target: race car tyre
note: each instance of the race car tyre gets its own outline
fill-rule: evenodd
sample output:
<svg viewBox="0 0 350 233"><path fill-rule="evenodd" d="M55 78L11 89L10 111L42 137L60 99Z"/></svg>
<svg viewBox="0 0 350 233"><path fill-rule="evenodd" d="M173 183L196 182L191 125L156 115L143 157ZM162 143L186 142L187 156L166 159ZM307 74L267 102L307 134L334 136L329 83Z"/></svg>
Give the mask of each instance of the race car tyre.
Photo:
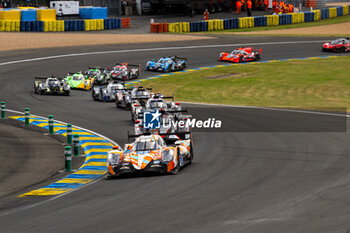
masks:
<svg viewBox="0 0 350 233"><path fill-rule="evenodd" d="M189 164L191 164L193 159L194 154L193 153L193 144L191 140L190 147L190 155Z"/></svg>
<svg viewBox="0 0 350 233"><path fill-rule="evenodd" d="M107 171L106 180L109 180L113 178L113 176L108 172Z"/></svg>
<svg viewBox="0 0 350 233"><path fill-rule="evenodd" d="M180 163L178 155L177 158L177 162L178 162L176 167L170 172L171 175L175 175L179 172L180 168ZM178 146L177 148L177 155L181 154L180 153L180 150Z"/></svg>
<svg viewBox="0 0 350 233"><path fill-rule="evenodd" d="M345 47L341 47L340 50L341 53L345 52Z"/></svg>
<svg viewBox="0 0 350 233"><path fill-rule="evenodd" d="M255 60L257 61L260 60L260 54L256 54Z"/></svg>
<svg viewBox="0 0 350 233"><path fill-rule="evenodd" d="M66 97L67 96L70 96L70 92L65 92Z"/></svg>
<svg viewBox="0 0 350 233"><path fill-rule="evenodd" d="M241 55L239 58L239 63L242 63L243 61L243 57Z"/></svg>

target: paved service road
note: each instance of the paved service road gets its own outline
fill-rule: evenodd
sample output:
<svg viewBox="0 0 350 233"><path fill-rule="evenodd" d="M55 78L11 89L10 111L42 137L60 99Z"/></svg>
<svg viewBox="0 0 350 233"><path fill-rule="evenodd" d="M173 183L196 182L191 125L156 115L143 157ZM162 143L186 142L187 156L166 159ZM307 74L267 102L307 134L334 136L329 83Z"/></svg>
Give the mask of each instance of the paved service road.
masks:
<svg viewBox="0 0 350 233"><path fill-rule="evenodd" d="M263 132L260 127L271 117L276 117L280 112L256 109L248 111L242 108L189 105L188 108L198 114L211 112L215 118L228 122L235 120L240 127L240 132L198 132L194 134L195 146L194 150L195 156L193 164L183 170L177 176L146 176L100 181L64 196L30 208L20 209L7 209L0 211L1 232L182 232L264 232L268 233L297 232L315 233L346 232L350 229L348 221L350 214L350 185L349 135L344 132L303 132L302 122L294 122L300 126L300 132L289 132L288 127L282 132ZM38 96L33 94L32 85L33 77L52 74L62 75L66 72L79 70L91 65L111 65L116 62L121 61L144 64L147 59L172 54L189 57L190 68L217 64L216 60L221 49L215 47L172 50L101 54L37 61L1 66L0 77L0 99L6 101L9 108L20 110L27 106L31 107L32 112L41 115L54 114L56 119L72 123L95 131L111 138L121 144L125 142L126 131L131 128L130 113L122 110L116 110L114 104L93 102L89 92L73 91L71 97ZM263 45L263 60L318 56L325 55L320 52L320 43L301 43L295 44L274 45L270 44ZM10 52L11 59L1 54L0 62L67 53L174 46L185 46L180 43L170 43L158 45L101 46L71 49L40 50L36 52ZM185 45L252 43L256 42L322 40L313 38L276 38L234 37L224 36L214 40L189 42ZM303 113L282 114L284 119L270 122L272 128L289 119L290 124ZM142 76L151 74L142 71Z"/></svg>

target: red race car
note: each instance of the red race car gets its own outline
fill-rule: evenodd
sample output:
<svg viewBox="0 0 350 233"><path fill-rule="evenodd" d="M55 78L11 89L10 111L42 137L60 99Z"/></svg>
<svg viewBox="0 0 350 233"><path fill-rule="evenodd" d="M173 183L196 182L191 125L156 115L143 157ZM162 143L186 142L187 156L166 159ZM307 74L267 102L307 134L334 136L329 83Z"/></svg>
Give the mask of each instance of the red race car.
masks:
<svg viewBox="0 0 350 233"><path fill-rule="evenodd" d="M242 48L238 48L234 50L230 53L226 52L221 52L220 54L219 61L225 61L241 63L241 62L256 61L260 59L261 55L261 48L259 49L254 49L251 47L246 47Z"/></svg>
<svg viewBox="0 0 350 233"><path fill-rule="evenodd" d="M342 52L350 51L350 38L339 38L341 39L337 39L330 42L324 43L322 47L322 51Z"/></svg>

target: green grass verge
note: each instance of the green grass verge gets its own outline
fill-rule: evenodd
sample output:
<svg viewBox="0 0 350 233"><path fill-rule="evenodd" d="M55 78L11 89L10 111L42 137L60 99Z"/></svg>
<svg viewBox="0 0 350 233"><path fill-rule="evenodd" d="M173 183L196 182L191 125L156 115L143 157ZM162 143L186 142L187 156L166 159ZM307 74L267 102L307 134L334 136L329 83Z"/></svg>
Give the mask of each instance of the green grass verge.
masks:
<svg viewBox="0 0 350 233"><path fill-rule="evenodd" d="M234 32L234 33L239 32L243 32L262 31L277 30L282 29L301 28L305 27L320 26L324 25L337 24L341 23L348 22L350 21L350 15L346 15L348 16L342 16L334 18L321 20L316 22L310 22L297 24L285 25L272 26L262 27L247 28L241 29L234 29L217 31L199 32L197 33L206 34L218 34Z"/></svg>
<svg viewBox="0 0 350 233"><path fill-rule="evenodd" d="M319 110L329 109L330 107L341 108L347 107L350 111L350 56L310 60L295 60L266 63L253 63L245 65L234 65L176 74L142 82L142 86L152 86L153 90L168 95L174 94L177 101L249 106L274 107Z"/></svg>

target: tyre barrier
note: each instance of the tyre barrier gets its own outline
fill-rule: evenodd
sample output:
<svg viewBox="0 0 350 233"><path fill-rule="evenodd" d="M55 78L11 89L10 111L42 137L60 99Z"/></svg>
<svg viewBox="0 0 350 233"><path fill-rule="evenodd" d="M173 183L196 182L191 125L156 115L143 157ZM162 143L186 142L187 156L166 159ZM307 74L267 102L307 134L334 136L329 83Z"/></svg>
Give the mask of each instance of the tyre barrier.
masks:
<svg viewBox="0 0 350 233"><path fill-rule="evenodd" d="M245 17L237 19L239 20L239 28L250 28L254 27L255 22L254 21L254 17Z"/></svg>
<svg viewBox="0 0 350 233"><path fill-rule="evenodd" d="M346 16L344 15L349 15L350 5L346 6L343 6L343 15Z"/></svg>
<svg viewBox="0 0 350 233"><path fill-rule="evenodd" d="M304 22L314 22L315 14L314 12L304 12Z"/></svg>
<svg viewBox="0 0 350 233"><path fill-rule="evenodd" d="M262 27L267 26L267 17L263 16L254 16L254 27Z"/></svg>
<svg viewBox="0 0 350 233"><path fill-rule="evenodd" d="M341 6L342 7L338 7L336 8L337 12L337 17L342 16L343 16L343 7Z"/></svg>
<svg viewBox="0 0 350 233"><path fill-rule="evenodd" d="M55 20L33 21L29 20L25 21L15 20L0 20L0 31L5 31L9 32L11 31L34 32L52 32L75 31L84 31L103 30L120 29L124 27L130 27L130 19L128 18L123 19L118 18L114 19L104 19L82 20ZM162 32L167 32L168 25L164 23ZM124 19L124 25L122 22Z"/></svg>
<svg viewBox="0 0 350 233"><path fill-rule="evenodd" d="M193 22L189 23L190 28L190 32L195 32L208 31L208 22L206 21L199 21L197 22Z"/></svg>
<svg viewBox="0 0 350 233"><path fill-rule="evenodd" d="M321 19L328 19L329 17L329 9L321 9Z"/></svg>
<svg viewBox="0 0 350 233"><path fill-rule="evenodd" d="M292 15L292 24L296 24L305 22L304 21L304 17L305 19L304 13L290 13L288 14Z"/></svg>
<svg viewBox="0 0 350 233"><path fill-rule="evenodd" d="M321 18L321 10L314 10L310 11L313 12L315 14L314 17L314 21L319 21Z"/></svg>
<svg viewBox="0 0 350 233"><path fill-rule="evenodd" d="M267 18L267 26L275 26L279 25L279 15L270 15L266 16Z"/></svg>
<svg viewBox="0 0 350 233"><path fill-rule="evenodd" d="M329 10L329 18L333 18L337 17L337 8L331 8L327 9Z"/></svg>
<svg viewBox="0 0 350 233"><path fill-rule="evenodd" d="M292 24L292 15L286 14L282 14L280 15L279 16L279 25L283 25Z"/></svg>
<svg viewBox="0 0 350 233"><path fill-rule="evenodd" d="M161 32L170 32L175 33L190 32L213 31L228 30L232 29L257 27L272 26L295 24L307 22L313 22L325 19L337 17L347 15L349 15L350 11L350 5L345 5L347 6L343 6L332 8L313 10L309 11L300 13L292 13L276 15L271 15L248 17L225 19L221 20L217 19L205 21L201 21L186 23L182 22L176 23L166 23L168 28L164 30L164 23L162 29L158 29L162 26L154 26L153 25L154 29L152 29L152 24L150 31L158 33Z"/></svg>
<svg viewBox="0 0 350 233"><path fill-rule="evenodd" d="M121 28L126 28L130 27L130 18L122 18L121 21Z"/></svg>

